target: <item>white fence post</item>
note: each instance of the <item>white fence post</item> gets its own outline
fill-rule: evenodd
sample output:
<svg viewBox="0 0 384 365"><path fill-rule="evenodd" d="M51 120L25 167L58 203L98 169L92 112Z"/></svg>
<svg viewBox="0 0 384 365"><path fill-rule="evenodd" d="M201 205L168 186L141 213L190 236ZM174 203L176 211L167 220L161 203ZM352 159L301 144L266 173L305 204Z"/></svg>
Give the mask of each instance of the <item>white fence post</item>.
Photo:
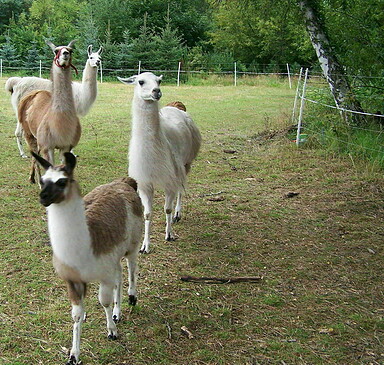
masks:
<svg viewBox="0 0 384 365"><path fill-rule="evenodd" d="M301 66L296 90L296 94L295 96L293 109L292 116L292 123L294 122L296 111L298 95L299 95L299 88L302 75L302 70L303 68Z"/></svg>
<svg viewBox="0 0 384 365"><path fill-rule="evenodd" d="M39 76L41 79L42 75L42 62L43 61L39 60Z"/></svg>
<svg viewBox="0 0 384 365"><path fill-rule="evenodd" d="M100 83L103 83L103 73L102 62L100 62Z"/></svg>
<svg viewBox="0 0 384 365"><path fill-rule="evenodd" d="M287 71L288 75L289 85L290 89L292 89L292 85L291 81L290 70L288 62L286 65L287 67Z"/></svg>
<svg viewBox="0 0 384 365"><path fill-rule="evenodd" d="M178 68L177 83L178 88L180 85L180 79L181 65L181 61L179 61Z"/></svg>
<svg viewBox="0 0 384 365"><path fill-rule="evenodd" d="M300 143L300 135L302 123L302 117L304 105L305 94L306 90L306 86L308 75L308 69L307 67L305 74L305 75L302 92L301 99L300 111L299 116L297 129L296 144L298 147Z"/></svg>
<svg viewBox="0 0 384 365"><path fill-rule="evenodd" d="M0 59L0 76L2 79L3 75L3 59Z"/></svg>
<svg viewBox="0 0 384 365"><path fill-rule="evenodd" d="M139 61L138 66L138 76L140 74L141 70L141 61Z"/></svg>
<svg viewBox="0 0 384 365"><path fill-rule="evenodd" d="M237 86L237 62L235 62L234 65L234 85Z"/></svg>

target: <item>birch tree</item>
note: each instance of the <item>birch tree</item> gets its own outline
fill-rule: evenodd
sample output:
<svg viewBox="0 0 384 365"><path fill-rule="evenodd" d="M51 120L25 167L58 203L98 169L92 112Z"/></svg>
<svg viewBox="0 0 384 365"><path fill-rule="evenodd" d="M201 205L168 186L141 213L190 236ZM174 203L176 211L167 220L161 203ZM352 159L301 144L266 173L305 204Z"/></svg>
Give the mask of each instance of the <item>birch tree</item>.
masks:
<svg viewBox="0 0 384 365"><path fill-rule="evenodd" d="M359 102L355 97L343 67L339 62L337 56L333 50L326 32L322 24L320 15L314 5L314 1L308 0L299 0L298 5L301 9L307 30L318 59L321 68L324 76L328 83L335 102L336 106L343 109L356 110L354 111L363 112ZM342 113L347 121L359 118L353 117L352 118L350 113Z"/></svg>

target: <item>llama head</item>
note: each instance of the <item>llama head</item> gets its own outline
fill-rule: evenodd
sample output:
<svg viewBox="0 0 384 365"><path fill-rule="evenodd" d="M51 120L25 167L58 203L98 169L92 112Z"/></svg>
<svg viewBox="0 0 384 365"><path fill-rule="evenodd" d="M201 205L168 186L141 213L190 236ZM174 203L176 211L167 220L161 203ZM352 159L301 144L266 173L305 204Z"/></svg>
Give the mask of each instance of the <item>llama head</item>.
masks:
<svg viewBox="0 0 384 365"><path fill-rule="evenodd" d="M72 59L73 45L76 41L77 40L73 40L66 46L56 46L51 42L47 40L46 42L50 47L55 55L54 62L58 67L63 68L67 68L71 66L72 64Z"/></svg>
<svg viewBox="0 0 384 365"><path fill-rule="evenodd" d="M121 82L127 84L135 84L135 95L146 101L159 101L162 95L160 88L160 84L163 76L157 76L150 72L145 72L139 75L135 75L125 79L118 77Z"/></svg>
<svg viewBox="0 0 384 365"><path fill-rule="evenodd" d="M88 62L91 67L99 67L101 62L101 54L103 50L103 46L102 48L101 46L97 52L93 52L92 49L93 45L89 45L87 50L88 56Z"/></svg>
<svg viewBox="0 0 384 365"><path fill-rule="evenodd" d="M45 170L45 174L41 178L41 182L40 203L46 207L56 203L57 204L65 200L69 192L71 183L73 182L73 171L76 165L76 158L72 153L68 152L64 154L65 162L63 165L54 166L46 160L33 152L31 152L33 156Z"/></svg>

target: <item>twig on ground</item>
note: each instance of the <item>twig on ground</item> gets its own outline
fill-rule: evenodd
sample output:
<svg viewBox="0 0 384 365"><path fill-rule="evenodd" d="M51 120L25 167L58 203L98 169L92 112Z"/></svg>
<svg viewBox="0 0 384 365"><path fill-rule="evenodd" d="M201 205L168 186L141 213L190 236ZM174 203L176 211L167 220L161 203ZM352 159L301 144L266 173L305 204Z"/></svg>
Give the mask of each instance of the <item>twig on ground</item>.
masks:
<svg viewBox="0 0 384 365"><path fill-rule="evenodd" d="M262 277L234 277L228 278L206 277L199 277L187 276L183 276L182 278L181 276L181 281L188 282L200 282L208 284L222 284L235 283L244 282L255 283L259 282L264 278Z"/></svg>

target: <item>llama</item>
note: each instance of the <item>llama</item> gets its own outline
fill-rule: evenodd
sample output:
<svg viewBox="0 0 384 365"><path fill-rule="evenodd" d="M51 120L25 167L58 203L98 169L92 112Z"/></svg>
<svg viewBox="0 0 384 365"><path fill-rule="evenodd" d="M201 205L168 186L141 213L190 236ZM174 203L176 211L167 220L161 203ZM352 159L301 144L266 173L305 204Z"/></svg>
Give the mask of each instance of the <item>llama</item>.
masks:
<svg viewBox="0 0 384 365"><path fill-rule="evenodd" d="M33 155L45 170L42 180L42 189L40 193L40 203L47 208L48 227L53 253L53 265L59 277L66 282L70 301L72 305L73 331L73 341L67 365L79 364L81 327L85 314L83 304L88 282L100 282L99 300L105 311L109 339L114 340L118 337L116 323L121 319L122 273L121 258L127 259L129 286L128 292L130 305L135 305L137 301L137 259L140 246L143 222L141 201L136 191L137 185L133 179L127 177L99 186L82 198L79 186L72 176L76 163L76 158L70 151L64 154L65 164L56 166L32 152Z"/></svg>
<svg viewBox="0 0 384 365"><path fill-rule="evenodd" d="M150 231L154 188L159 187L165 191L165 203L164 208L166 216L166 227L165 240L170 241L175 239L172 229L172 222L180 221L182 194L185 188L186 177L201 145L201 135L194 122L186 112L177 107L171 106L165 106L159 111L158 102L162 95L159 85L162 79L149 72L124 79L118 78L122 83L135 85L132 109L132 132L129 150L129 175L137 181L139 194L144 205L145 231L141 252L149 253L150 243ZM177 200L174 216L172 220L173 202L177 195Z"/></svg>
<svg viewBox="0 0 384 365"><path fill-rule="evenodd" d="M82 82L73 82L72 87L74 98L76 113L79 116L84 116L88 113L94 102L97 96L97 73L101 60L102 47L101 46L97 52L92 52L92 45L89 45L87 50L88 58L83 71ZM19 103L22 97L35 90L43 90L52 91L52 81L47 79L32 77L10 77L5 84L5 90L11 93L11 103L17 117ZM25 158L29 157L25 153L22 144L23 131L21 123L17 122L17 124L15 132L16 140L19 151L21 157Z"/></svg>
<svg viewBox="0 0 384 365"><path fill-rule="evenodd" d="M18 119L21 124L24 131L26 141L31 151L42 154L50 163L54 164L54 151L56 148L60 150L61 154L69 151L76 146L80 138L81 130L79 119L76 114L72 89L71 75L72 59L72 48L74 41L72 41L66 46L56 47L53 43L47 42L55 54L51 70L52 86L52 92L44 90L39 90L31 92L21 99L18 108ZM31 183L35 183L35 174L41 175L34 159L32 159L30 178Z"/></svg>

